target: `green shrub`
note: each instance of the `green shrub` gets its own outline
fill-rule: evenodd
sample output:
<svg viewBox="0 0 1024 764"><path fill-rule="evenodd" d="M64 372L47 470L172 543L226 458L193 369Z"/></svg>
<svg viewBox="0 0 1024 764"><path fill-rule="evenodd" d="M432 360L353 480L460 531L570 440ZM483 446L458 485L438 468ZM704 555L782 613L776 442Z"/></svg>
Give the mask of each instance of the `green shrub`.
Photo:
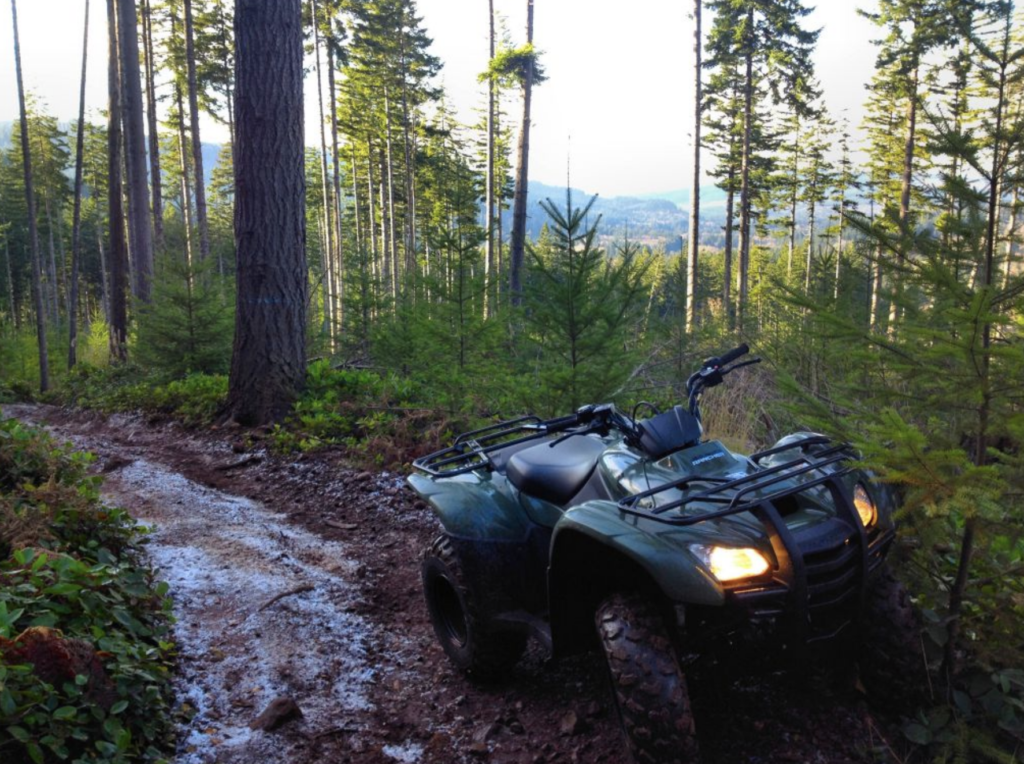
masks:
<svg viewBox="0 0 1024 764"><path fill-rule="evenodd" d="M124 510L104 506L99 499L99 479L85 475L91 457L57 445L42 432L8 419L0 422L0 758L14 763L60 759L118 762L158 759L169 743L170 607L165 584L157 584L140 553L145 531L137 526ZM29 636L35 636L70 653L85 651L85 661L67 665L97 667L89 672L74 670L75 678L60 682L25 655Z"/></svg>

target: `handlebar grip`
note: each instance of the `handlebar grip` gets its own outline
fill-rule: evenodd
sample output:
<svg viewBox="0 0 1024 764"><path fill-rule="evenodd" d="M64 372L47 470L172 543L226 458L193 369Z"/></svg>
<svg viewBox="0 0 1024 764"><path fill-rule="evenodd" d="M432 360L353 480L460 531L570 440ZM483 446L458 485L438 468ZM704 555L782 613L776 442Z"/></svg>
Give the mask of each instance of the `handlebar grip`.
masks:
<svg viewBox="0 0 1024 764"><path fill-rule="evenodd" d="M724 366L748 353L749 351L749 347L745 342L739 346L730 351L729 351L719 358L719 366Z"/></svg>
<svg viewBox="0 0 1024 764"><path fill-rule="evenodd" d="M580 423L578 415L574 413L569 415L549 420L543 423L547 431L551 433L563 431Z"/></svg>

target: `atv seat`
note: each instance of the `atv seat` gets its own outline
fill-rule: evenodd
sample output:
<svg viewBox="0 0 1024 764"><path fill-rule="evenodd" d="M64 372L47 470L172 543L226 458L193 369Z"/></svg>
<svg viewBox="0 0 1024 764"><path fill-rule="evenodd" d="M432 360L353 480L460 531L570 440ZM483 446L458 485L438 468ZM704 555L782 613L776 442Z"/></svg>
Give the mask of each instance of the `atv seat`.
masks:
<svg viewBox="0 0 1024 764"><path fill-rule="evenodd" d="M524 493L558 505L565 504L582 488L593 471L605 446L600 440L585 436L573 436L552 447L551 442L544 442L514 454L508 460L506 474L511 483Z"/></svg>

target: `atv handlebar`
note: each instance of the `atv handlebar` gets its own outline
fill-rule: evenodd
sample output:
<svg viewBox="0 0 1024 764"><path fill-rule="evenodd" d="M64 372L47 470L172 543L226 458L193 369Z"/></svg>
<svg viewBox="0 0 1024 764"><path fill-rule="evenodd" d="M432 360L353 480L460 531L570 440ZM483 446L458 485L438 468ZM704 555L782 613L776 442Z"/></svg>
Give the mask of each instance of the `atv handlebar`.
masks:
<svg viewBox="0 0 1024 764"><path fill-rule="evenodd" d="M721 384L727 374L739 368L760 362L761 358L754 358L730 367L726 366L749 352L749 346L744 343L719 357L711 357L704 361L701 368L688 379L687 386L690 413L700 421L700 398L704 390Z"/></svg>
<svg viewBox="0 0 1024 764"><path fill-rule="evenodd" d="M745 342L739 346L729 351L718 359L718 367L724 366L741 357L749 352L749 347Z"/></svg>

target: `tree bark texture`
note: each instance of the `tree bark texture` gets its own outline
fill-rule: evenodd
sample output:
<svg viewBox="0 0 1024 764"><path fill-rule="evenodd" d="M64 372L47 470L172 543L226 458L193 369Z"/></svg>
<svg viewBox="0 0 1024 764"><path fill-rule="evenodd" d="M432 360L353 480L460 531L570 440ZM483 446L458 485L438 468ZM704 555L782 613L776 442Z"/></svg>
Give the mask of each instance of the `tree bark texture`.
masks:
<svg viewBox="0 0 1024 764"><path fill-rule="evenodd" d="M37 220L27 113L24 92L21 62L16 0L11 0L15 60L20 112L20 129L22 146L24 178L30 243L32 254L32 289L36 320L40 381L40 392L46 392L49 387L48 354L45 313L43 305Z"/></svg>
<svg viewBox="0 0 1024 764"><path fill-rule="evenodd" d="M145 139L137 23L135 0L116 0L118 8L118 37L121 53L121 75L127 190L131 255L134 267L133 278L133 292L136 298L144 302L150 302L153 267L152 230L147 177Z"/></svg>
<svg viewBox="0 0 1024 764"><path fill-rule="evenodd" d="M209 258L210 252L209 231L200 127L200 122L194 42L194 26L191 0L184 0L185 29L186 33L186 56L192 151L195 177L195 197L196 219L199 237L199 259L204 262Z"/></svg>
<svg viewBox="0 0 1024 764"><path fill-rule="evenodd" d="M119 32L115 0L107 0L109 39L108 74L109 121L108 126L108 217L110 244L109 343L111 359L122 362L127 360L127 309L128 261L122 197L123 191L121 154L123 146L122 126L119 43Z"/></svg>
<svg viewBox="0 0 1024 764"><path fill-rule="evenodd" d="M305 246L305 200L301 0L238 0L235 9L236 71L235 235L238 264L236 326L229 384L228 409L235 420L244 424L267 423L285 414L305 378L305 309L307 297Z"/></svg>
<svg viewBox="0 0 1024 764"><path fill-rule="evenodd" d="M532 91L534 70L532 65L527 67L523 85L523 118L518 142L516 175L513 208L513 226L511 235L510 272L510 288L512 303L518 306L522 301L522 273L525 251L526 216L529 170L528 170ZM527 44L533 44L534 9L534 0L527 0Z"/></svg>
<svg viewBox="0 0 1024 764"><path fill-rule="evenodd" d="M72 238L71 278L69 304L69 339L68 366L69 370L75 366L77 359L77 319L79 296L79 278L81 247L81 212L84 145L84 121L87 65L89 16L90 2L86 0L83 28L83 50L80 83L80 103L77 127Z"/></svg>

